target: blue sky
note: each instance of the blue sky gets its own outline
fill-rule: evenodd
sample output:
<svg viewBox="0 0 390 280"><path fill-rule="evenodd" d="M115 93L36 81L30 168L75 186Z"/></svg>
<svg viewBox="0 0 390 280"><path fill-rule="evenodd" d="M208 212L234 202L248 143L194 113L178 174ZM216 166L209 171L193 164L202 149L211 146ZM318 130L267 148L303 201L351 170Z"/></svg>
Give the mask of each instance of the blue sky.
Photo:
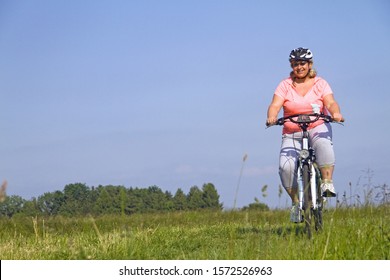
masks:
<svg viewBox="0 0 390 280"><path fill-rule="evenodd" d="M390 5L388 1L218 1L98 1L0 0L0 94L2 108L0 112L0 178L9 180L8 193L29 199L51 191L62 190L66 184L80 182L93 186L110 184L137 187L157 186L173 193L180 187L187 193L191 186L212 182L216 187L226 208L232 208L244 155L249 155L244 165L237 198L237 206L249 205L256 197L271 206L286 206L287 196L278 197L278 157L282 128L265 129L266 111L277 84L290 73L288 55L291 49L302 46L313 50L316 71L330 84L346 118L345 126L334 126L334 140L337 162L334 178L337 192L350 191L349 181L357 193L366 180L363 170L373 170L372 184L390 183L390 171L388 140L390 135L387 114L390 102L389 95ZM267 183L268 197L262 197L261 189Z"/></svg>

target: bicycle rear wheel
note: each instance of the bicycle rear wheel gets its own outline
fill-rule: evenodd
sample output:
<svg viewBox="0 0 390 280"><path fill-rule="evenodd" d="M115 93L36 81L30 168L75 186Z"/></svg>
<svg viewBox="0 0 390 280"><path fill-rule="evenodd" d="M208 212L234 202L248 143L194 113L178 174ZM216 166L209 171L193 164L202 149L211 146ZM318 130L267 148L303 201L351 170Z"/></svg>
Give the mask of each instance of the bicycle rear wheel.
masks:
<svg viewBox="0 0 390 280"><path fill-rule="evenodd" d="M313 204L311 195L310 180L310 174L309 167L307 164L303 165L302 175L304 190L304 203L303 201L304 210L305 230L309 238L313 237L312 236L312 233L311 228L313 212L312 213Z"/></svg>
<svg viewBox="0 0 390 280"><path fill-rule="evenodd" d="M316 204L316 209L313 210L314 214L315 224L315 230L318 231L322 230L323 226L322 212L323 208L323 202L324 202L323 198L321 194L321 174L319 169L314 163L314 167L316 179L316 187L317 191Z"/></svg>

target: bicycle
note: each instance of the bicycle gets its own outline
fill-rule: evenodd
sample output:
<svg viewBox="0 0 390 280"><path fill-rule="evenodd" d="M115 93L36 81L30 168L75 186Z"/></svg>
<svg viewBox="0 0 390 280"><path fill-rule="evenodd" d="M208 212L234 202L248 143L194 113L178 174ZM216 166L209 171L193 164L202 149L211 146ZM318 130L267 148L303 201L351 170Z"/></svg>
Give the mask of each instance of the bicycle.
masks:
<svg viewBox="0 0 390 280"><path fill-rule="evenodd" d="M335 122L331 116L318 113L313 113L311 114L298 114L280 118L276 122L275 124L266 124L267 128L274 125L283 125L286 121L290 121L298 125L302 131L302 148L299 154L297 167L298 188L299 210L298 223L305 222L305 229L310 239L312 236L312 221L314 217L314 227L315 231L320 231L323 227L322 211L323 207L324 199L321 194L321 173L315 161L316 160L314 149L310 146L308 128L310 124L322 119L326 122Z"/></svg>

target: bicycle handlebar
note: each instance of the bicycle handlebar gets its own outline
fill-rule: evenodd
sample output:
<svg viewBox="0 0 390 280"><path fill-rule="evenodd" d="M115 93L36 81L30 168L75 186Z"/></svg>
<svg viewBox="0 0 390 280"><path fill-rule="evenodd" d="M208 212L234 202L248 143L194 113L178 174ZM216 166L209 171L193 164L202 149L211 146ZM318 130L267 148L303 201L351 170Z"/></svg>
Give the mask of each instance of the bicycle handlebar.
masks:
<svg viewBox="0 0 390 280"><path fill-rule="evenodd" d="M272 126L275 125L283 125L286 121L290 121L296 124L304 124L309 125L307 124L313 123L321 119L325 121L326 122L332 122L341 124L345 120L343 119L342 118L341 122L336 122L332 117L328 115L315 113L310 113L312 114L297 114L284 117L278 119L275 124L272 124L266 123L267 128Z"/></svg>

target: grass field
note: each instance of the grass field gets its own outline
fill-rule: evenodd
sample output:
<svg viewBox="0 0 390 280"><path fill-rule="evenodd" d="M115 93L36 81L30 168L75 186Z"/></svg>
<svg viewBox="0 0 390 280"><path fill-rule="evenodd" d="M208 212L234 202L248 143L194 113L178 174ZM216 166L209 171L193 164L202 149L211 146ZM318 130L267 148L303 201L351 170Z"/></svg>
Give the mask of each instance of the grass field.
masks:
<svg viewBox="0 0 390 280"><path fill-rule="evenodd" d="M244 260L305 260L309 259L346 260L390 260L390 207L365 207L363 208L328 208L324 214L324 231L315 234L310 241L303 232L303 224L293 224L289 222L289 212L285 210L274 210L265 212L247 211L189 212L180 212L152 214L140 214L129 216L82 217L76 218L57 217L47 218L16 217L0 219L0 260L66 260L70 259L111 260L233 260L239 259Z"/></svg>

